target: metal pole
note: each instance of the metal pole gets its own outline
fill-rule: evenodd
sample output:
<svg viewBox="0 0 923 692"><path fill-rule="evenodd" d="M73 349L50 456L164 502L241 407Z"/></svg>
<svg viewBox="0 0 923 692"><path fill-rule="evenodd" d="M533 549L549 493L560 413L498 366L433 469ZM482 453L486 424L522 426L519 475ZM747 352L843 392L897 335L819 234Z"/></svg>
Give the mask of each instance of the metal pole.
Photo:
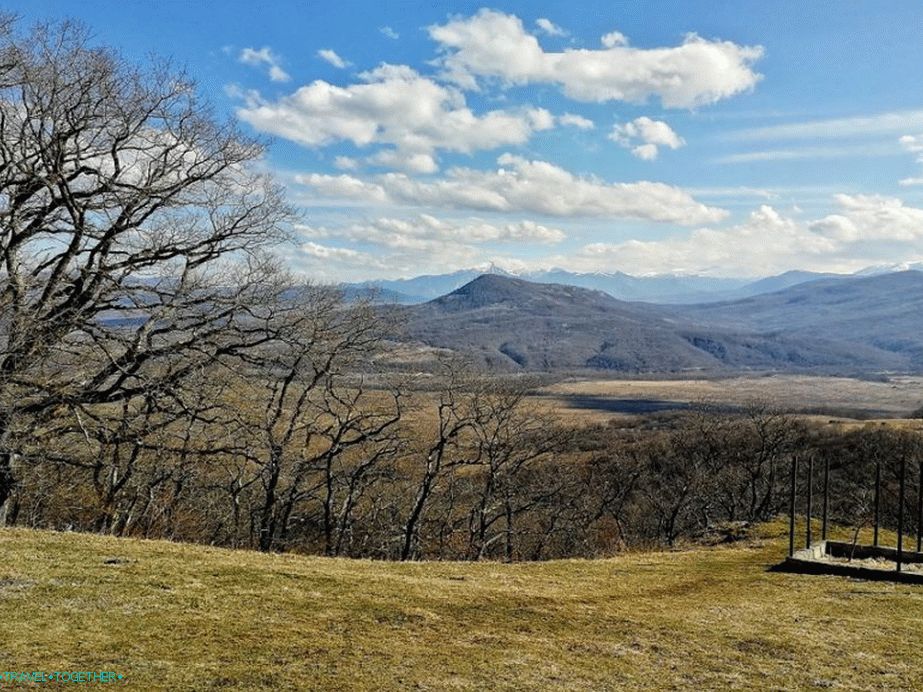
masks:
<svg viewBox="0 0 923 692"><path fill-rule="evenodd" d="M812 515L813 493L814 458L812 454L809 459L807 494L806 521L806 548L810 549L812 541Z"/></svg>
<svg viewBox="0 0 923 692"><path fill-rule="evenodd" d="M824 465L823 496L822 529L822 540L826 541L827 537L828 521L828 502L829 480L829 457L825 456Z"/></svg>
<svg viewBox="0 0 923 692"><path fill-rule="evenodd" d="M902 569L903 547L903 532L905 481L905 460L902 455L900 462L899 473L899 495L898 518L897 551L897 559L896 568L899 573Z"/></svg>
<svg viewBox="0 0 923 692"><path fill-rule="evenodd" d="M789 511L789 557L793 556L795 543L795 514L796 492L796 485L798 461L797 456L793 456L791 467L791 478Z"/></svg>
<svg viewBox="0 0 923 692"><path fill-rule="evenodd" d="M879 530L880 508L880 461L876 462L875 475L874 500L874 522L873 545L878 548L879 544Z"/></svg>
<svg viewBox="0 0 923 692"><path fill-rule="evenodd" d="M923 540L923 460L919 461L918 478L917 509L916 552L921 552L921 540Z"/></svg>

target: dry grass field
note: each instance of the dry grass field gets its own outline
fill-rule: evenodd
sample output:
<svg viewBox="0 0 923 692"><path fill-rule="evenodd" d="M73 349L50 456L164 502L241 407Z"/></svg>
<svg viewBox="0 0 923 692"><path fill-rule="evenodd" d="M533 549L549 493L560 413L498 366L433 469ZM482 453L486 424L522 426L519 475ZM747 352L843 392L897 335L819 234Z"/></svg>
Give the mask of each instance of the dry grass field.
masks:
<svg viewBox="0 0 923 692"><path fill-rule="evenodd" d="M800 375L770 375L761 377L749 376L720 379L594 379L565 381L544 388L537 399L543 399L564 417L573 417L575 410L581 417L600 418L599 412L608 409L608 415L629 410L632 402L655 402L665 406L670 403L689 404L706 403L728 406L743 406L756 402L765 403L792 412L833 416L882 419L902 418L923 405L923 376L895 376L883 382L849 378ZM582 401L581 407L574 407L574 400ZM599 408L591 408L594 401L599 401Z"/></svg>
<svg viewBox="0 0 923 692"><path fill-rule="evenodd" d="M0 531L0 622L0 667L4 670L108 670L124 675L120 685L139 690L281 689L586 689L918 689L923 687L923 587L767 572L784 554L783 522L762 529L754 539L732 546L632 555L596 561L575 560L513 565L445 563L402 564L239 552L171 543L10 529Z"/></svg>

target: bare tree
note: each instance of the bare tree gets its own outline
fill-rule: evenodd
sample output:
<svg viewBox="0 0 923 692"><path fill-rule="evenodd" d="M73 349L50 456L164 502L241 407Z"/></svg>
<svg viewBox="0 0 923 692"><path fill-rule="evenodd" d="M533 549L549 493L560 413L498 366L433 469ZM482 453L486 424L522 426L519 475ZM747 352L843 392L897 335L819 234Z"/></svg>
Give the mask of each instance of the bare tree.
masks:
<svg viewBox="0 0 923 692"><path fill-rule="evenodd" d="M672 548L679 536L689 533L696 526L703 528L709 524L709 508L713 498L711 487L713 462L715 450L708 440L703 441L692 429L687 427L666 435L659 435L641 450L646 457L647 474L641 489L650 513L656 522L656 535Z"/></svg>
<svg viewBox="0 0 923 692"><path fill-rule="evenodd" d="M516 520L518 516L533 509L542 502L547 489L530 487L528 476L534 463L561 447L562 432L542 416L527 411L525 396L533 383L526 381L498 385L474 401L473 429L478 447L476 482L478 486L470 516L468 557L472 559L481 559L490 555L495 543L503 546L500 553L507 562L513 560L517 537Z"/></svg>
<svg viewBox="0 0 923 692"><path fill-rule="evenodd" d="M154 389L166 390L203 363L234 355L267 339L258 319L261 306L283 288L271 278L275 267L262 254L267 244L281 237L291 215L278 186L251 166L262 149L231 126L216 121L188 78L164 64L141 72L109 49L92 47L83 28L66 23L39 26L24 35L4 24L0 36L0 519L15 485L16 431L22 417L49 415L83 404L120 402Z"/></svg>
<svg viewBox="0 0 923 692"><path fill-rule="evenodd" d="M477 463L482 450L475 446L463 444L462 436L471 432L479 414L478 400L483 394L483 384L469 374L464 363L453 360L443 363L444 385L438 393L435 408L435 430L418 453L422 460L419 476L416 481L416 488L401 533L400 560L416 559L420 552L420 527L427 508L444 474L459 466Z"/></svg>
<svg viewBox="0 0 923 692"><path fill-rule="evenodd" d="M256 545L264 552L285 547L295 523L304 523L303 504L310 499L320 500L325 554L338 553L355 504L373 475L373 468L396 451L394 430L402 415L400 388L382 391L376 404L357 372L375 355L385 332L374 310L367 304L345 305L339 292L328 288L310 286L291 291L266 329L273 338L246 356L249 366L239 383L236 397L243 400L234 419L243 439L235 453L248 460L257 482L236 476L231 489L252 485L259 488L255 521ZM354 465L347 469L343 461L350 455Z"/></svg>

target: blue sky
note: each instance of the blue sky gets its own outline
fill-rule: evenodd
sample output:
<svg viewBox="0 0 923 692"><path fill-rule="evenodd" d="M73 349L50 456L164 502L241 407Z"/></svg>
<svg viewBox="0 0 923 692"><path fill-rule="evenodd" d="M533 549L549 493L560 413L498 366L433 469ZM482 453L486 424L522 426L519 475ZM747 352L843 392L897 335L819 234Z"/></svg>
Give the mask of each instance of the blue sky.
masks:
<svg viewBox="0 0 923 692"><path fill-rule="evenodd" d="M283 249L295 271L320 280L367 279L449 271L493 262L511 269L562 267L573 270L759 276L795 268L840 271L923 259L923 4L916 2L508 2L495 4L411 2L79 2L5 2L26 21L75 17L87 23L97 41L112 45L137 62L153 53L170 57L195 77L222 117L237 118L245 131L272 138L263 165L279 176L304 214L294 246Z"/></svg>

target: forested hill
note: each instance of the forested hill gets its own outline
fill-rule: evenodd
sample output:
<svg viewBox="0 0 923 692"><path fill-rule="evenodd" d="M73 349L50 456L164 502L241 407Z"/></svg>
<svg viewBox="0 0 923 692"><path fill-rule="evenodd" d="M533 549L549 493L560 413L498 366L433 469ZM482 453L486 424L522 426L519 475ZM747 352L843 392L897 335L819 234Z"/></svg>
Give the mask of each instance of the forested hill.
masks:
<svg viewBox="0 0 923 692"><path fill-rule="evenodd" d="M556 284L543 284L487 273L446 295L424 304L399 309L405 322L405 339L471 354L485 365L500 369L553 370L586 368L634 372L715 371L733 369L873 371L906 369L914 362L906 353L893 351L873 343L799 328L786 329L773 322L761 325L758 318L743 324L733 306L757 299L718 304L722 307L709 311L709 306L660 306L620 301L600 291ZM820 281L786 290L809 294L815 284L826 290L828 282ZM879 297L880 310L891 314L897 293L889 298ZM871 282L888 277L875 277L861 280Z"/></svg>

